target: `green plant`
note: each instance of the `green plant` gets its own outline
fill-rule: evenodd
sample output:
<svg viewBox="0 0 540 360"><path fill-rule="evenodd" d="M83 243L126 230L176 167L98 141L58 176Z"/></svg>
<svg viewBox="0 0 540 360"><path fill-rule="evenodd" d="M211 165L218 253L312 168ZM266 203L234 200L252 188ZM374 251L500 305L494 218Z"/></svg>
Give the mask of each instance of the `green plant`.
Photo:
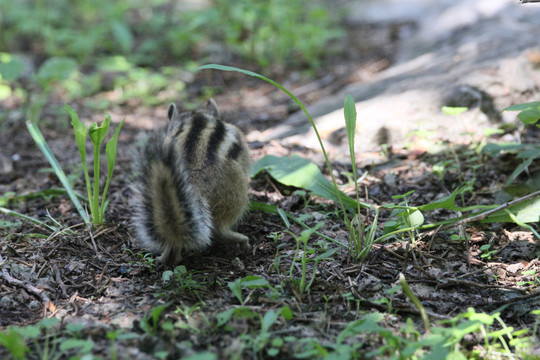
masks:
<svg viewBox="0 0 540 360"><path fill-rule="evenodd" d="M35 325L29 325L22 327L10 327L0 333L0 345L7 349L14 359L20 359L37 358L45 360L48 359L57 359L62 356L75 355L79 357L90 354L94 346L93 340L87 339L79 339L75 330L67 327L66 336L59 336L58 325L60 321L56 317L42 320Z"/></svg>
<svg viewBox="0 0 540 360"><path fill-rule="evenodd" d="M178 306L174 312L175 314L179 314L182 318L177 320L174 324L174 328L184 329L197 334L201 333L211 325L211 322L203 311L201 311L202 307L202 303L197 303L191 306L186 305L182 303L182 304ZM203 322L200 321L202 318Z"/></svg>
<svg viewBox="0 0 540 360"><path fill-rule="evenodd" d="M540 279L536 273L536 272L535 268L530 270L522 271L522 275L529 278L531 280L517 282L518 287L519 286L532 286L540 284Z"/></svg>
<svg viewBox="0 0 540 360"><path fill-rule="evenodd" d="M175 267L173 271L169 270L164 271L162 275L162 279L163 283L168 284L178 292L184 292L186 291L192 293L196 296L198 296L198 291L206 285L206 282L200 281L193 278L193 272L187 270L184 265L180 265Z"/></svg>
<svg viewBox="0 0 540 360"><path fill-rule="evenodd" d="M236 319L257 319L260 323L260 329L258 333L252 334L244 334L240 337L242 341L252 348L255 353L260 353L270 342L271 346L267 350L267 355L271 356L275 356L279 353L279 349L284 343L283 339L276 337L271 341L272 335L270 330L273 324L277 321L280 316L286 320L290 320L294 317L291 309L287 306L283 306L277 310L269 310L262 315L249 308L244 306L232 308L222 312L217 315L217 325L226 329L231 329L228 323Z"/></svg>
<svg viewBox="0 0 540 360"><path fill-rule="evenodd" d="M213 0L214 7L208 8L205 12L210 21L216 28L225 29L220 35L228 46L248 58L255 60L262 66L267 66L273 63L285 64L292 63L306 63L313 67L318 66L318 59L327 51L327 45L329 41L340 36L342 31L335 27L327 10L316 1L301 0L293 2L285 0L271 0L263 2L251 0L238 0L233 3L225 0Z"/></svg>
<svg viewBox="0 0 540 360"><path fill-rule="evenodd" d="M395 195L391 198L402 201L396 206L387 206L393 209L390 216L390 220L385 223L383 231L383 234L387 234L393 232L406 229L409 234L409 237L413 245L415 242L415 232L424 224L424 217L420 209L409 206L407 197L415 192L413 190L401 195Z"/></svg>
<svg viewBox="0 0 540 360"><path fill-rule="evenodd" d="M485 244L481 246L480 245L480 250L482 250L482 254L480 256L481 258L485 258L489 260L491 259L492 255L498 252L498 250L490 250L491 248L491 244Z"/></svg>
<svg viewBox="0 0 540 360"><path fill-rule="evenodd" d="M301 232L300 236L297 236L290 231L286 231L296 240L296 248L289 272L289 277L292 284L296 285L296 295L301 300L305 292L308 291L314 281L317 268L319 262L326 259L330 259L337 252L338 248L331 249L313 258L308 258L308 256L315 253L315 249L308 245L308 242L312 234L316 232L325 223L319 223L313 228L307 229ZM293 274L293 271L300 252L301 252L300 260L301 268L301 272L299 281ZM312 276L308 283L307 281L307 264L312 261L314 262ZM302 244L302 249L299 248Z"/></svg>
<svg viewBox="0 0 540 360"><path fill-rule="evenodd" d="M108 168L105 185L101 197L101 203L99 202L100 194L100 181L99 177L100 171L100 147L106 136L110 126L111 119L110 115L105 115L105 120L99 127L96 122L92 123L88 129L85 124L80 121L76 112L69 106L65 105L66 110L70 116L83 167L87 190L89 204L91 212L91 220L94 225L98 225L103 223L106 209L108 205L108 199L106 198L116 159L118 136L125 119L120 122L116 129L113 137L106 143L106 152ZM89 175L86 160L86 136L87 132L93 144L93 158L94 162L93 183L93 188Z"/></svg>
<svg viewBox="0 0 540 360"><path fill-rule="evenodd" d="M139 325L142 330L152 335L157 335L158 331L158 327L160 318L164 311L170 304L166 304L160 305L153 308L140 320Z"/></svg>
<svg viewBox="0 0 540 360"><path fill-rule="evenodd" d="M242 305L246 302L249 296L244 300L242 296L242 289L255 289L264 288L273 289L267 280L257 276L250 275L241 279L237 279L233 282L228 282L228 287L233 293Z"/></svg>
<svg viewBox="0 0 540 360"><path fill-rule="evenodd" d="M409 233L411 241L415 241L415 231L435 228L442 225L454 226L474 220L487 222L510 221L527 228L540 237L532 227L526 223L540 221L540 192L535 192L512 203L501 206L493 205L476 205L460 207L456 205L456 196L460 196L465 206L465 200L464 193L472 190L472 179L463 186L457 188L451 194L427 204L416 206L408 206L407 197L410 193L395 196L404 199L400 204L386 204L379 207L359 202L347 196L339 191L326 150L313 120L300 100L280 84L262 75L249 71L233 67L214 64L209 64L197 68L196 71L206 69L215 69L223 71L234 71L258 78L271 84L282 90L297 104L307 117L316 135L328 169L332 182L330 183L317 174L318 169L304 172L302 168L306 167L306 163L296 159L287 165L290 169L280 168L278 162L288 160L269 158L260 160L266 162L266 169L270 172L277 170L283 181L292 185L309 189L338 203L346 225L350 230L349 210L359 215L359 207L391 209L393 213L390 220L385 226L383 235L373 240L375 230L373 226L367 235L367 242L379 242L405 232ZM468 212L475 210L481 212L469 216L457 217L432 224L424 224L423 212L437 209L446 209L451 211ZM355 112L352 98L347 98L346 103L345 115L348 120L348 127L349 146L354 149L354 129ZM255 208L279 214L287 225L289 216L283 216L283 212L269 206L257 204ZM359 234L354 241L366 236L361 224L355 232ZM353 151L350 158L354 161ZM340 243L332 239L330 241Z"/></svg>
<svg viewBox="0 0 540 360"><path fill-rule="evenodd" d="M140 252L136 253L131 250L130 248L126 249L130 254L138 258L140 262L144 263L148 268L151 273L154 273L156 265L156 259L152 253L144 252ZM129 263L133 263L136 261L132 261Z"/></svg>

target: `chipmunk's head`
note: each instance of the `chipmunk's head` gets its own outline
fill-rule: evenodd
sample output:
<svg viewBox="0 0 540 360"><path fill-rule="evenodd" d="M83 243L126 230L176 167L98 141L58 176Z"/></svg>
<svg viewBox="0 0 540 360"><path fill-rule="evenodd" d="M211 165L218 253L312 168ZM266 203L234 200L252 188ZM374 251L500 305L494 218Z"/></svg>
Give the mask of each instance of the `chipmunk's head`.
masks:
<svg viewBox="0 0 540 360"><path fill-rule="evenodd" d="M169 106L168 110L167 115L169 122L168 129L167 133L171 133L177 129L183 121L185 119L193 117L195 114L199 114L209 116L213 118L219 119L220 115L219 110L215 101L211 97L208 101L205 108L201 108L191 112L180 112L176 104L172 103Z"/></svg>

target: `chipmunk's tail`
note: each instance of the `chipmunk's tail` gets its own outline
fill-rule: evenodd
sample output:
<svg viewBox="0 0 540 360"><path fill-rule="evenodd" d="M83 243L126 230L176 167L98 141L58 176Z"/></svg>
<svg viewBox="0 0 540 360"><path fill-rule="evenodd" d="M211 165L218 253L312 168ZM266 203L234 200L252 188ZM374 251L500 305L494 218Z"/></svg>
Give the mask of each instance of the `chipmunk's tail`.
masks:
<svg viewBox="0 0 540 360"><path fill-rule="evenodd" d="M148 141L139 155L137 179L134 187L136 194L136 203L134 211L133 222L137 237L143 244L157 252L162 252L161 261L168 264L180 262L183 250L199 250L209 246L211 242L212 224L210 210L207 202L189 180L189 173L179 153L175 148L174 142L166 142L162 136L154 135Z"/></svg>

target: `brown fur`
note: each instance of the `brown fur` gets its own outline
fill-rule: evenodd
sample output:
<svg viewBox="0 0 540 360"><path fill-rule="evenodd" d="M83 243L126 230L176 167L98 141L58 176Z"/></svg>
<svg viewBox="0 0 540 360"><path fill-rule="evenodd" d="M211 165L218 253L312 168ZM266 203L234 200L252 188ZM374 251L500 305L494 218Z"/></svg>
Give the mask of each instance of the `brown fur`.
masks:
<svg viewBox="0 0 540 360"><path fill-rule="evenodd" d="M236 126L223 122L219 117L219 112L214 101L210 100L205 109L180 114L174 104L170 104L168 112L169 124L165 137L152 140L155 144L148 144L143 156L141 168L142 180L137 188L139 195L139 204L136 208L135 223L138 237L150 248L162 253L161 260L168 263L180 262L183 249L200 249L209 245L210 241L209 229L216 239L226 243L239 244L242 249L249 249L248 237L230 229L244 213L248 203L248 188L250 160L247 145L243 134Z"/></svg>

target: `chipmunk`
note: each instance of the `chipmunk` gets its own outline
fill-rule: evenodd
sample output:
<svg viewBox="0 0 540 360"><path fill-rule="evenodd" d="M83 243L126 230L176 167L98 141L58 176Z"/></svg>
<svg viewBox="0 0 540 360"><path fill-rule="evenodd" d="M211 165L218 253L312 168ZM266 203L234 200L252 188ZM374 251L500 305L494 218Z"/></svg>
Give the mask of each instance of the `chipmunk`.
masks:
<svg viewBox="0 0 540 360"><path fill-rule="evenodd" d="M221 120L216 103L210 98L206 107L192 112L179 113L175 104L171 104L168 109L168 128L165 135L152 135L144 147L140 155L135 186L136 197L133 221L137 237L144 246L155 252L162 252L159 261L169 265L181 262L183 250L201 250L209 246L212 238L228 243L237 244L244 250L249 249L249 238L230 229L237 222L244 212L248 204L248 188L250 161L247 144L243 134L237 127Z"/></svg>

